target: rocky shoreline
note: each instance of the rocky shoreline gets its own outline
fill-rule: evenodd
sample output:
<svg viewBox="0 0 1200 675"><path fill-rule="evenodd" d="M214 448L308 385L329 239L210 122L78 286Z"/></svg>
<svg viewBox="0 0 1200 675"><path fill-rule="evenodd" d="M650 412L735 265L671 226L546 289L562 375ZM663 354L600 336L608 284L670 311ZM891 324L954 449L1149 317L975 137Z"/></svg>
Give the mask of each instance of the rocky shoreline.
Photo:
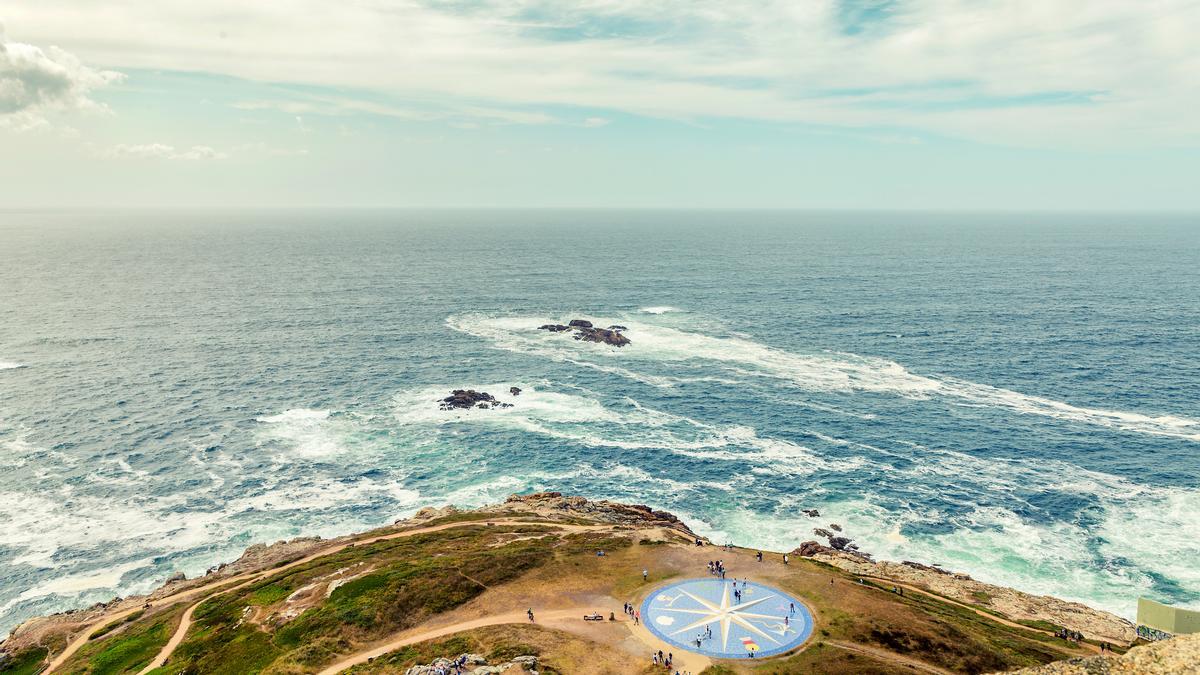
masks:
<svg viewBox="0 0 1200 675"><path fill-rule="evenodd" d="M842 550L813 541L802 542L792 553L865 577L877 577L912 586L1007 617L1011 621L1049 622L1081 632L1085 637L1121 645L1129 645L1136 639L1133 624L1120 617L1077 603L1048 596L1039 596L974 580L970 576L911 561L874 561L869 554L851 548L850 540L820 527L832 544L842 544ZM45 644L55 636L74 632L105 615L121 609L136 609L153 600L227 577L286 564L362 536L358 534L328 540L308 537L251 546L235 561L210 568L205 575L191 580L178 573L149 595L119 598L85 608L32 619L18 626L0 645L0 653L38 644ZM466 515L513 516L523 514L552 521L573 522L583 519L633 529L657 528L672 531L690 541L712 544L673 514L647 506L564 495L558 492L544 492L511 496L502 503L471 509L460 509L454 506L428 507L370 534L421 526ZM820 515L813 509L811 518Z"/></svg>

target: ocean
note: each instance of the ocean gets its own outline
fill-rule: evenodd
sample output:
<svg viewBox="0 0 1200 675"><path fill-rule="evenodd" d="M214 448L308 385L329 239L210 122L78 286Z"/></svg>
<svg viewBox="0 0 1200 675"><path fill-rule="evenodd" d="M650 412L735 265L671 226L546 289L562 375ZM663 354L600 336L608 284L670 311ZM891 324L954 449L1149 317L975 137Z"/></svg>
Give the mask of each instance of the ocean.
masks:
<svg viewBox="0 0 1200 675"><path fill-rule="evenodd" d="M1073 599L1132 618L1138 595L1200 608L1200 220L1170 215L605 211L213 211L0 212L0 631L26 618L150 590L177 570L193 576L257 543L305 535L333 536L389 523L426 505L492 503L516 492L547 490L647 504L671 511L717 542L788 551L831 523L876 557L937 563L986 581ZM618 349L536 329L575 318L626 326L631 345ZM436 402L455 388L486 389L513 408L444 412Z"/></svg>

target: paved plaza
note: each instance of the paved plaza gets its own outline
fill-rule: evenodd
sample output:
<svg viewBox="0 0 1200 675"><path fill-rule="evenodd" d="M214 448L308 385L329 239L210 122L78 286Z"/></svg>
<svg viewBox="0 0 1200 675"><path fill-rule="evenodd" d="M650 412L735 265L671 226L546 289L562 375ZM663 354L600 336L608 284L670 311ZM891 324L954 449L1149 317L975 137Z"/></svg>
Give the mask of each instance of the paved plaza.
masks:
<svg viewBox="0 0 1200 675"><path fill-rule="evenodd" d="M717 658L759 658L785 653L802 644L811 634L813 623L811 614L801 601L778 589L751 582L712 578L687 580L667 585L653 591L642 604L641 614L644 625L658 637L681 649Z"/></svg>

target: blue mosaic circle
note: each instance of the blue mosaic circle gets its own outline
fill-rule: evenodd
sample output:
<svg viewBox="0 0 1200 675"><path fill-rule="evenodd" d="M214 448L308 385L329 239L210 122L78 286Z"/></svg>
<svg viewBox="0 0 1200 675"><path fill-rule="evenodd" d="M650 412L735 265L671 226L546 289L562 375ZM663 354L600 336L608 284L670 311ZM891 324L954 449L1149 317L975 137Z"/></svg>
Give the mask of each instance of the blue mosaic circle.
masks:
<svg viewBox="0 0 1200 675"><path fill-rule="evenodd" d="M688 579L656 589L644 601L641 609L642 623L659 638L684 650L718 658L762 658L790 652L807 640L813 629L812 614L801 601L778 589L751 582L715 579Z"/></svg>

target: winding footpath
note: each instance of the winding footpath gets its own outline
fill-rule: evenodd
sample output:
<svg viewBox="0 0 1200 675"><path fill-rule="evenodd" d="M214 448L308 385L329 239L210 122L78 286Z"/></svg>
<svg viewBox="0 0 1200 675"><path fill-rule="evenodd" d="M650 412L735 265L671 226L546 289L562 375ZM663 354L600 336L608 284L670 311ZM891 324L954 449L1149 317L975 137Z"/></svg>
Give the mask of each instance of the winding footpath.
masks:
<svg viewBox="0 0 1200 675"><path fill-rule="evenodd" d="M514 612L484 617L416 632L407 631L387 642L365 651L359 652L319 671L318 675L334 675L352 667L405 646L443 637L464 631L495 625L529 623L525 612ZM538 611L534 614L538 624L546 622L552 623L564 620L575 619L582 621L582 616L593 611L588 607L574 607L563 609Z"/></svg>
<svg viewBox="0 0 1200 675"><path fill-rule="evenodd" d="M282 566L241 573L168 595L148 603L150 607L162 607L193 599L181 616L179 624L168 641L154 658L138 675L145 675L164 665L183 641L193 624L193 613L200 604L211 597L237 590L284 571L339 552L347 548L462 527L478 526L490 523L549 526L556 529L546 534L557 534L612 529L612 525L578 525L529 521L500 517L486 521L465 521L400 531L346 542L322 549ZM351 655L320 671L319 675L333 675L405 646L485 626L528 623L524 612L511 612L483 617L422 630L408 630L397 634L387 641ZM44 672L55 673L84 645L98 628L130 616L145 608L135 606L121 611L103 615L85 626L60 654L55 657ZM972 611L982 617L1009 627L1054 636L1053 632L1024 625L918 587L883 577L863 575L867 579L884 582ZM945 675L948 671L921 661L857 643L831 641L830 645L936 675ZM579 618L593 608L587 607L566 607L535 612L538 623L557 624ZM634 635L647 644L655 643L647 631L631 627ZM1078 648L1099 652L1098 646L1082 643Z"/></svg>
<svg viewBox="0 0 1200 675"><path fill-rule="evenodd" d="M179 625L168 642L154 659L138 675L143 675L163 665L183 640L192 623L193 612L200 603L215 595L239 589L267 577L339 552L347 548L461 527L486 525L484 523L502 523L506 525L528 525L551 526L562 532L579 532L612 528L608 525L573 525L540 521L523 521L499 517L485 521L466 521L401 531L364 539L350 541L320 550L284 565L213 580L209 583L166 596L148 603L152 607L160 607L200 596L184 613ZM91 636L98 628L141 611L145 607L132 607L125 610L103 615L83 628L77 637L70 641L65 649L52 660L44 672L48 675L57 671L82 647L90 640ZM235 584L224 589L229 584Z"/></svg>

